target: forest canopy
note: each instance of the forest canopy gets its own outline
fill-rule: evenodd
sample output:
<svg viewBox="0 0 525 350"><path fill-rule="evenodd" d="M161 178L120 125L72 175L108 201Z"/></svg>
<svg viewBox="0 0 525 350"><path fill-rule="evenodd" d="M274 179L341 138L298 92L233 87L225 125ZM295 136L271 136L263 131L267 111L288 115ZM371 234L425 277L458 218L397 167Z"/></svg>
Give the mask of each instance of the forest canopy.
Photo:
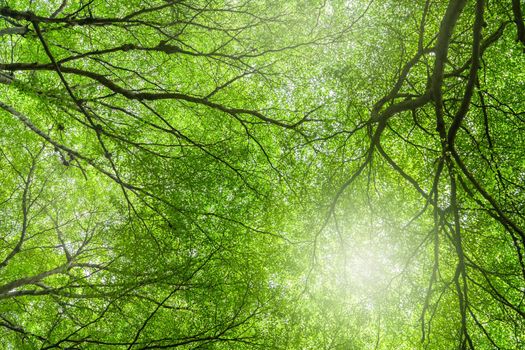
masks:
<svg viewBox="0 0 525 350"><path fill-rule="evenodd" d="M0 0L0 180L0 349L525 349L525 29L523 0L462 0L437 1L373 0Z"/></svg>

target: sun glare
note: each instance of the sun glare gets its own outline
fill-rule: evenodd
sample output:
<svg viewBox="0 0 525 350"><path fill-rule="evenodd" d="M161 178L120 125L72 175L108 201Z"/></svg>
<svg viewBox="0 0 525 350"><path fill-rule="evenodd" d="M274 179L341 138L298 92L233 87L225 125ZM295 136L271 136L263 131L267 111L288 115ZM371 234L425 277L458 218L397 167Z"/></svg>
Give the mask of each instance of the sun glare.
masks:
<svg viewBox="0 0 525 350"><path fill-rule="evenodd" d="M332 251L324 256L324 264L323 278L324 288L334 288L338 289L340 294L358 300L367 300L373 304L376 299L378 300L387 293L392 280L402 271L402 264L396 258L393 252L395 252L395 244L387 241L386 237L377 237L372 239L362 240L355 236L354 239L348 241L344 246L332 247Z"/></svg>
<svg viewBox="0 0 525 350"><path fill-rule="evenodd" d="M386 247L378 247L373 244L367 244L349 252L346 264L347 276L348 282L356 288L364 291L371 290L375 292L387 289L392 280L401 273L402 269L401 265L391 253L389 249L383 249Z"/></svg>

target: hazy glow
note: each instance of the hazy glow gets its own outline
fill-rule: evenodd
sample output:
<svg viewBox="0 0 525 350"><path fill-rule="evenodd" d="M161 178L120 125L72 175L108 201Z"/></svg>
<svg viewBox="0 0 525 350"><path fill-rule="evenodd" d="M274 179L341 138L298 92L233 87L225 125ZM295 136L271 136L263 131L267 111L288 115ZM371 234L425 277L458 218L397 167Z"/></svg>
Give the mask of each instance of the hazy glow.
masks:
<svg viewBox="0 0 525 350"><path fill-rule="evenodd" d="M388 262L380 252L369 249L351 252L347 260L346 271L351 284L355 284L355 287L365 288L379 285L384 283L386 278L390 275L387 266Z"/></svg>
<svg viewBox="0 0 525 350"><path fill-rule="evenodd" d="M396 260L394 244L380 233L368 238L359 240L359 237L348 238L344 245L332 246L329 253L324 256L323 261L324 268L322 280L325 288L338 290L342 297L352 299L357 302L363 302L373 305L387 295L392 281L402 270L403 263Z"/></svg>

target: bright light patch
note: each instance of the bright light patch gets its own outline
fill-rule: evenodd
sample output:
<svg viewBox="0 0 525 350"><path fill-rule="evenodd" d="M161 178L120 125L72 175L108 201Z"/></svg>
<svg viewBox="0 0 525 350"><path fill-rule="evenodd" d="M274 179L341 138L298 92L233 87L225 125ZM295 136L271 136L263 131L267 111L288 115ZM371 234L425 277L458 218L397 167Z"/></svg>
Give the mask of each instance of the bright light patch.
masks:
<svg viewBox="0 0 525 350"><path fill-rule="evenodd" d="M347 253L346 262L346 272L347 282L350 288L365 291L370 290L377 291L377 288L386 288L392 276L395 269L395 265L388 256L385 251L378 250L366 245L368 247L360 247Z"/></svg>
<svg viewBox="0 0 525 350"><path fill-rule="evenodd" d="M321 281L325 288L339 294L348 302L352 300L363 305L368 305L372 308L388 294L395 278L399 276L403 269L403 262L398 260L395 253L396 247L394 243L388 241L387 237L381 234L377 234L367 239L360 240L359 236L340 244L332 246L326 250L322 260L323 269Z"/></svg>

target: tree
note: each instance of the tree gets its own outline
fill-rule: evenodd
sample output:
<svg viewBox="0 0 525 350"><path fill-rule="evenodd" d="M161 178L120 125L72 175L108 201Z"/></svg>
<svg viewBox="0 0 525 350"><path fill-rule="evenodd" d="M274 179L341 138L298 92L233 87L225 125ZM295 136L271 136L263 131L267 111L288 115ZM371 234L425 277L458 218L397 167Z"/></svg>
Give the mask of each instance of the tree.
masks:
<svg viewBox="0 0 525 350"><path fill-rule="evenodd" d="M257 348L510 349L523 347L525 287L522 138L520 134L524 107L518 92L523 83L525 33L521 2L494 3L483 0L415 3L408 1L127 1L64 2L2 1L0 38L4 48L0 69L2 121L5 126L1 139L2 161L0 287L0 327L6 348L157 348Z"/></svg>

